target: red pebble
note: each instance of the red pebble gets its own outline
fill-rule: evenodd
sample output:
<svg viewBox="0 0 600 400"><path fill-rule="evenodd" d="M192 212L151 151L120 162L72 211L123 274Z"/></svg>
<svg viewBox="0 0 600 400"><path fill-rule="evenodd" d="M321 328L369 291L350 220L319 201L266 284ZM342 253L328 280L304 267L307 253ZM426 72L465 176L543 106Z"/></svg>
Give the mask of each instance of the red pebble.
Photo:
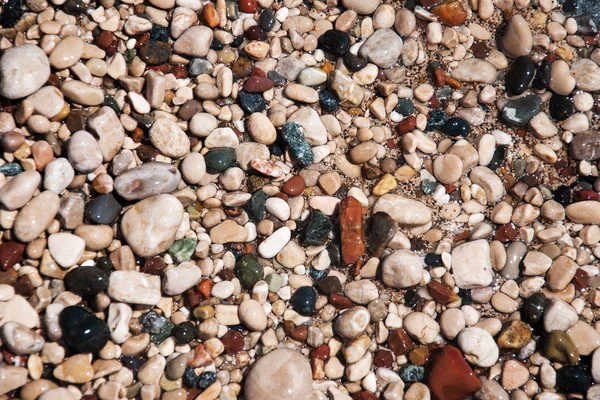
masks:
<svg viewBox="0 0 600 400"><path fill-rule="evenodd" d="M411 131L415 128L416 124L416 117L411 115L406 118L399 123L396 128L397 133L402 135L407 133Z"/></svg>
<svg viewBox="0 0 600 400"><path fill-rule="evenodd" d="M393 364L394 358L392 352L387 350L378 350L373 359L373 364L379 367L390 368Z"/></svg>
<svg viewBox="0 0 600 400"><path fill-rule="evenodd" d="M233 330L229 330L221 339L221 340L228 355L232 356L236 354L244 348L244 340L242 336L239 332Z"/></svg>
<svg viewBox="0 0 600 400"><path fill-rule="evenodd" d="M354 305L351 300L350 300L346 297L340 294L331 294L329 297L329 301L335 308L340 309L345 309L352 308Z"/></svg>
<svg viewBox="0 0 600 400"><path fill-rule="evenodd" d="M177 79L186 78L188 75L188 71L186 67L179 65L175 65L177 66L172 67L170 71Z"/></svg>
<svg viewBox="0 0 600 400"><path fill-rule="evenodd" d="M239 0L238 4L239 10L240 11L244 13L252 13L256 12L258 7L257 2L257 0Z"/></svg>
<svg viewBox="0 0 600 400"><path fill-rule="evenodd" d="M429 373L427 385L438 400L461 400L467 397L481 388L481 383L463 356L458 348L451 346L435 349L431 354L431 360L429 364Z"/></svg>
<svg viewBox="0 0 600 400"><path fill-rule="evenodd" d="M398 328L389 335L388 340L388 347L393 351L396 356L400 356L405 354L414 347L414 343L408 335L403 328Z"/></svg>
<svg viewBox="0 0 600 400"><path fill-rule="evenodd" d="M8 242L0 244L0 267L5 271L13 268L14 265L22 261L25 249L25 245L21 243L15 242Z"/></svg>
<svg viewBox="0 0 600 400"><path fill-rule="evenodd" d="M322 360L326 362L329 360L330 356L330 349L328 345L324 344L310 351L310 357L313 358L317 358Z"/></svg>
<svg viewBox="0 0 600 400"><path fill-rule="evenodd" d="M572 281L577 291L581 291L585 290L588 286L589 282L589 276L586 271L582 270L584 269L578 268L580 269L577 269L576 273Z"/></svg>
<svg viewBox="0 0 600 400"><path fill-rule="evenodd" d="M352 264L358 260L365 252L364 226L362 204L355 198L351 196L342 199L340 205L340 228L342 259L345 264Z"/></svg>
<svg viewBox="0 0 600 400"><path fill-rule="evenodd" d="M442 87L446 84L446 80L443 68L437 67L433 69L433 78L434 84L438 87Z"/></svg>
<svg viewBox="0 0 600 400"><path fill-rule="evenodd" d="M366 391L361 391L351 394L351 398L354 400L377 400L377 396L374 393Z"/></svg>
<svg viewBox="0 0 600 400"><path fill-rule="evenodd" d="M517 231L515 227L512 223L510 223L499 226L494 233L494 239L504 243L512 241L517 237Z"/></svg>
<svg viewBox="0 0 600 400"><path fill-rule="evenodd" d="M597 192L596 192L592 190L579 190L574 193L574 199L575 201L596 200L600 197Z"/></svg>

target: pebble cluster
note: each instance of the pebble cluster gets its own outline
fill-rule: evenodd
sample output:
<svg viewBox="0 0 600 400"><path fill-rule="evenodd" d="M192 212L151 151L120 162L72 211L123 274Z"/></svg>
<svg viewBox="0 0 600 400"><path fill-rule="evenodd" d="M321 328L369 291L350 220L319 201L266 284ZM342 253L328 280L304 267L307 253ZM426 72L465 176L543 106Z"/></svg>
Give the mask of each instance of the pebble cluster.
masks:
<svg viewBox="0 0 600 400"><path fill-rule="evenodd" d="M5 0L0 8L0 307L0 400L377 400L525 400L600 399L600 36L595 18L579 10L599 11L596 0L400 0Z"/></svg>

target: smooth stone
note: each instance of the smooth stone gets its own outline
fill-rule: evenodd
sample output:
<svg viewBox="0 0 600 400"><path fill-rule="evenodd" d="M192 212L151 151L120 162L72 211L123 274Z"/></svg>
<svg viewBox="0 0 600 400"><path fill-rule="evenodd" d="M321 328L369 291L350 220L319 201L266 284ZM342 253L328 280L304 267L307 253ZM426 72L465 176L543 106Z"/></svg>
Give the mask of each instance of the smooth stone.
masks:
<svg viewBox="0 0 600 400"><path fill-rule="evenodd" d="M392 67L397 63L403 48L403 42L401 37L391 29L387 28L383 28L375 31L364 43L359 50L359 55L369 60L373 63L382 68L388 68Z"/></svg>
<svg viewBox="0 0 600 400"><path fill-rule="evenodd" d="M167 194L161 194L140 201L128 210L124 215L121 221L121 229L125 239L135 253L140 256L146 258L155 256L165 251L172 245L175 240L175 235L181 223L183 216L183 207L179 200L175 197Z"/></svg>
<svg viewBox="0 0 600 400"><path fill-rule="evenodd" d="M282 348L273 351L262 357L253 365L246 379L244 389L245 395L248 400L272 400L289 399L308 400L312 395L312 371L308 360L300 353L294 350Z"/></svg>
<svg viewBox="0 0 600 400"><path fill-rule="evenodd" d="M549 333L546 339L545 354L547 358L561 362L574 364L580 362L580 356L577 348L567 333L559 330L554 330Z"/></svg>
<svg viewBox="0 0 600 400"><path fill-rule="evenodd" d="M243 254L237 261L235 267L235 274L243 288L248 289L253 288L256 283L263 279L264 274L264 270L261 264L256 257L250 254Z"/></svg>
<svg viewBox="0 0 600 400"><path fill-rule="evenodd" d="M521 127L526 126L529 122L540 110L542 101L538 95L527 95L515 100L510 100L504 107L501 114L504 122L509 125L515 127Z"/></svg>
<svg viewBox="0 0 600 400"><path fill-rule="evenodd" d="M451 77L460 81L469 83L474 82L491 84L495 82L498 74L496 67L487 61L476 58L471 58L461 61L459 64L451 73Z"/></svg>
<svg viewBox="0 0 600 400"><path fill-rule="evenodd" d="M499 355L499 349L490 333L484 329L477 327L469 327L460 332L457 339L459 347L463 352L467 361L479 367L488 368L494 365L498 359Z"/></svg>
<svg viewBox="0 0 600 400"><path fill-rule="evenodd" d="M592 384L588 371L581 366L577 365L565 365L557 371L556 381L559 388L559 391L567 393L577 393L581 394L586 393Z"/></svg>
<svg viewBox="0 0 600 400"><path fill-rule="evenodd" d="M531 52L533 45L533 37L527 21L523 16L517 14L510 19L507 25L506 31L500 42L504 54L511 58L516 58L522 56L527 55Z"/></svg>
<svg viewBox="0 0 600 400"><path fill-rule="evenodd" d="M4 345L12 352L17 355L24 355L35 354L41 351L45 343L44 338L27 327L15 322L6 322L0 329L0 336Z"/></svg>
<svg viewBox="0 0 600 400"><path fill-rule="evenodd" d="M283 139L288 143L292 155L304 166L312 164L314 160L314 154L310 145L306 140L304 130L301 124L296 122L286 122L283 127L282 134Z"/></svg>
<svg viewBox="0 0 600 400"><path fill-rule="evenodd" d="M84 50L84 42L79 36L67 36L57 44L52 51L49 58L50 65L57 70L61 70L69 68L79 61Z"/></svg>
<svg viewBox="0 0 600 400"><path fill-rule="evenodd" d="M38 313L27 300L21 295L16 294L10 299L3 302L3 313L0 317L0 327L9 322L16 322L28 328L40 328L40 319Z"/></svg>
<svg viewBox="0 0 600 400"><path fill-rule="evenodd" d="M228 219L216 226L210 229L210 236L213 243L217 244L236 243L240 243L245 242L248 236L246 229L233 220Z"/></svg>
<svg viewBox="0 0 600 400"><path fill-rule="evenodd" d="M600 345L600 333L593 327L583 321L578 321L576 324L566 331L577 349L580 355L587 356L596 350Z"/></svg>
<svg viewBox="0 0 600 400"><path fill-rule="evenodd" d="M578 320L578 315L575 309L569 304L559 298L553 298L548 302L544 311L543 322L543 327L546 332L550 332L556 330L564 331L570 328L576 324Z"/></svg>
<svg viewBox="0 0 600 400"><path fill-rule="evenodd" d="M274 232L261 243L258 247L258 251L260 255L264 258L272 258L276 256L291 239L291 232L289 228L284 226Z"/></svg>
<svg viewBox="0 0 600 400"><path fill-rule="evenodd" d="M569 118L573 114L574 110L574 106L572 101L566 96L556 95L556 94L551 97L549 104L550 115L554 119L558 121L563 121Z"/></svg>
<svg viewBox="0 0 600 400"><path fill-rule="evenodd" d="M113 300L127 303L147 305L154 305L158 304L161 298L161 281L159 276L149 275L133 270L125 270L121 271L113 271L109 278L108 294Z"/></svg>
<svg viewBox="0 0 600 400"><path fill-rule="evenodd" d="M8 99L19 99L31 95L43 86L50 76L50 66L48 58L41 48L33 44L24 44L24 45L9 48L4 51L0 60L0 95Z"/></svg>
<svg viewBox="0 0 600 400"><path fill-rule="evenodd" d="M273 124L265 114L261 113L254 113L249 116L247 123L248 125L248 131L251 137L257 142L265 145L269 145L274 143L277 139L277 132Z"/></svg>
<svg viewBox="0 0 600 400"><path fill-rule="evenodd" d="M209 52L210 46L213 40L213 31L209 28L205 26L192 26L182 33L173 45L173 51L178 54L193 57L197 57L201 58L206 56Z"/></svg>
<svg viewBox="0 0 600 400"><path fill-rule="evenodd" d="M286 123L290 123L295 122L302 126L306 142L312 146L322 145L327 143L327 130L325 126L322 122L318 114L314 109L307 107L302 107L289 116Z"/></svg>
<svg viewBox="0 0 600 400"><path fill-rule="evenodd" d="M159 162L149 162L128 170L117 177L114 182L114 189L119 195L127 200L141 200L159 194L169 194L175 191L178 187L181 181L181 177L180 173L173 165Z"/></svg>
<svg viewBox="0 0 600 400"><path fill-rule="evenodd" d="M59 315L59 322L63 337L62 337L69 345L72 348L79 353L94 353L100 351L106 344L110 337L110 332L106 323L84 308L77 306L70 306L63 309Z"/></svg>
<svg viewBox="0 0 600 400"><path fill-rule="evenodd" d="M238 314L241 322L254 332L260 332L264 330L267 326L267 317L261 305L258 301L251 299L247 299L241 303L238 309Z"/></svg>
<svg viewBox="0 0 600 400"><path fill-rule="evenodd" d="M456 137L466 137L472 129L466 120L458 117L454 117L449 119L442 125L441 130L444 133L449 136Z"/></svg>
<svg viewBox="0 0 600 400"><path fill-rule="evenodd" d="M330 29L325 32L319 39L319 43L328 51L339 57L342 57L347 54L350 46L350 36L346 32L334 29Z"/></svg>
<svg viewBox="0 0 600 400"><path fill-rule="evenodd" d="M573 159L578 160L594 161L600 159L600 132L592 130L589 130L575 135L569 146L569 154Z"/></svg>
<svg viewBox="0 0 600 400"><path fill-rule="evenodd" d="M11 365L2 365L0 368L0 396L3 396L10 392L23 386L27 383L28 377L28 372L27 368L13 366Z"/></svg>
<svg viewBox="0 0 600 400"><path fill-rule="evenodd" d="M75 172L68 159L60 157L47 164L44 170L44 178L43 183L44 189L58 193L60 193L67 188L72 181L75 175Z"/></svg>
<svg viewBox="0 0 600 400"><path fill-rule="evenodd" d="M167 118L158 118L153 124L149 131L149 139L159 152L168 157L174 158L178 158L182 157L188 153L190 149L190 140L184 131L173 121Z"/></svg>
<svg viewBox="0 0 600 400"><path fill-rule="evenodd" d="M424 204L418 201L406 198L402 196L394 194L385 194L377 200L371 213L384 212L391 216L392 218L402 226L411 227L424 225L430 222L432 217L431 209Z"/></svg>
<svg viewBox="0 0 600 400"><path fill-rule="evenodd" d="M521 56L514 61L507 72L505 78L505 84L508 91L514 95L521 95L528 87L535 74L535 65L529 57L525 56Z"/></svg>
<svg viewBox="0 0 600 400"><path fill-rule="evenodd" d="M382 281L386 286L397 289L406 288L420 284L423 271L423 263L420 257L411 251L402 249L394 252L383 260L381 268L381 277Z"/></svg>
<svg viewBox="0 0 600 400"><path fill-rule="evenodd" d="M39 172L35 171L24 171L11 179L0 188L0 202L4 207L6 209L12 211L21 208L31 200L41 181L41 176Z"/></svg>
<svg viewBox="0 0 600 400"><path fill-rule="evenodd" d="M124 128L114 110L110 107L104 106L89 118L87 122L88 128L98 137L98 141L104 162L112 161L123 145L125 136Z"/></svg>
<svg viewBox="0 0 600 400"><path fill-rule="evenodd" d="M312 287L308 286L302 286L296 290L293 294L291 298L290 303L294 309L300 314L304 316L310 316L314 313L314 308L317 298L317 293Z"/></svg>
<svg viewBox="0 0 600 400"><path fill-rule="evenodd" d="M19 263L24 259L25 246L24 244L12 241L4 242L5 243L0 244L0 269L7 271L13 268L15 264ZM3 298L0 295L0 300L8 300L8 298L1 299Z"/></svg>
<svg viewBox="0 0 600 400"><path fill-rule="evenodd" d="M465 243L455 247L452 251L452 269L456 285L460 288L465 289L469 289L488 286L493 281L493 272L491 263L489 243L483 239Z"/></svg>
<svg viewBox="0 0 600 400"><path fill-rule="evenodd" d="M68 232L60 232L50 235L48 238L48 249L52 257L61 267L66 268L70 267L76 264L83 254L85 247L85 241L81 238Z"/></svg>
<svg viewBox="0 0 600 400"><path fill-rule="evenodd" d="M13 231L17 239L26 243L38 238L41 233L45 231L47 227L51 224L59 209L60 203L60 199L56 193L48 191L44 191L35 197L26 205L20 210L15 219L13 226Z"/></svg>
<svg viewBox="0 0 600 400"><path fill-rule="evenodd" d="M61 86L61 90L64 96L75 103L85 106L96 106L102 104L104 100L104 93L100 88L92 86L80 81L74 80L70 80L64 82Z"/></svg>
<svg viewBox="0 0 600 400"><path fill-rule="evenodd" d="M90 382L93 378L94 374L94 370L91 363L91 355L85 354L78 354L70 357L65 360L53 370L53 376L57 379L65 382L79 384Z"/></svg>
<svg viewBox="0 0 600 400"><path fill-rule="evenodd" d="M110 225L115 222L123 207L119 201L112 193L99 196L93 199L85 205L85 217L90 221L97 224Z"/></svg>
<svg viewBox="0 0 600 400"><path fill-rule="evenodd" d="M476 166L471 172L469 176L472 182L482 187L485 192L488 203L497 203L503 198L505 189L501 180L495 172L484 166Z"/></svg>
<svg viewBox="0 0 600 400"><path fill-rule="evenodd" d="M219 148L210 150L204 154L204 158L206 166L208 172L216 174L222 172L231 167L234 166L237 158L237 154L235 150L230 148Z"/></svg>
<svg viewBox="0 0 600 400"><path fill-rule="evenodd" d="M361 15L368 15L373 14L382 2L379 0L369 0L365 1L357 0L343 0L342 4L346 9L353 10L357 13Z"/></svg>
<svg viewBox="0 0 600 400"><path fill-rule="evenodd" d="M566 214L568 219L574 223L587 224L600 224L600 202L593 200L587 200L585 201L581 201L570 204L565 208Z"/></svg>
<svg viewBox="0 0 600 400"><path fill-rule="evenodd" d="M193 152L186 156L183 160L181 164L181 174L186 182L190 184L196 184L200 182L206 173L206 165L205 161L204 156L199 153Z"/></svg>
<svg viewBox="0 0 600 400"><path fill-rule="evenodd" d="M370 313L365 307L357 306L347 310L338 317L335 323L335 332L343 338L346 339L356 339L364 333L370 321Z"/></svg>
<svg viewBox="0 0 600 400"><path fill-rule="evenodd" d="M189 262L184 262L175 267L167 269L164 273L163 282L163 290L165 294L172 296L179 295L197 284L202 277L202 273L200 269L196 264Z"/></svg>
<svg viewBox="0 0 600 400"><path fill-rule="evenodd" d="M429 372L427 383L431 391L438 400L457 400L467 397L481 388L481 383L468 364L460 351L456 347L450 346L446 346L434 350L431 354Z"/></svg>
<svg viewBox="0 0 600 400"><path fill-rule="evenodd" d="M582 90L589 92L595 92L600 91L600 66L595 62L586 58L582 58L573 62L571 66L571 73L575 79L577 87Z"/></svg>
<svg viewBox="0 0 600 400"><path fill-rule="evenodd" d="M65 277L64 281L67 289L83 298L89 298L105 291L108 287L109 277L107 273L101 269L96 267L89 266L87 267L80 267L70 270Z"/></svg>
<svg viewBox="0 0 600 400"><path fill-rule="evenodd" d="M76 171L84 173L92 172L102 164L103 160L102 154L98 143L91 133L81 130L71 135L67 145L68 158L71 164Z"/></svg>

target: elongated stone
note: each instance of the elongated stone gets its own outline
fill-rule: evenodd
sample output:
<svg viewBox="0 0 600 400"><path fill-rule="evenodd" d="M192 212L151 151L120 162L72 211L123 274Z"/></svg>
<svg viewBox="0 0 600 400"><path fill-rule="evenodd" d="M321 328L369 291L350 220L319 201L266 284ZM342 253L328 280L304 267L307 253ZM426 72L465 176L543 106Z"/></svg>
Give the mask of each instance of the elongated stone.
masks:
<svg viewBox="0 0 600 400"><path fill-rule="evenodd" d="M340 230L342 249L342 259L344 263L351 264L358 260L365 252L365 245L363 217L363 212L361 203L353 197L350 196L343 199L340 204Z"/></svg>
<svg viewBox="0 0 600 400"><path fill-rule="evenodd" d="M177 168L170 164L158 162L150 162L142 164L123 173L116 178L114 182L114 189L120 196L128 200L141 200L156 195L165 193L169 194L177 189L181 180L181 175Z"/></svg>
<svg viewBox="0 0 600 400"><path fill-rule="evenodd" d="M305 139L302 127L299 123L291 122L286 122L283 127L282 136L289 146L291 152L300 163L305 166L313 163L314 155L312 149Z"/></svg>

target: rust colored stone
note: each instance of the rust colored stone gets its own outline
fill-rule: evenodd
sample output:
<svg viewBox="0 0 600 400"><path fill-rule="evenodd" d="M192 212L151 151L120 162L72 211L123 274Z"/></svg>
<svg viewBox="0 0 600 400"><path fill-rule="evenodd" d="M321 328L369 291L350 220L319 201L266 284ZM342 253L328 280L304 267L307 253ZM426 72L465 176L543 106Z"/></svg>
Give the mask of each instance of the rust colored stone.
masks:
<svg viewBox="0 0 600 400"><path fill-rule="evenodd" d="M240 11L244 13L253 13L257 11L257 0L239 0L238 4L239 10Z"/></svg>
<svg viewBox="0 0 600 400"><path fill-rule="evenodd" d="M418 0L418 3L424 8L428 10L440 4L443 0Z"/></svg>
<svg viewBox="0 0 600 400"><path fill-rule="evenodd" d="M10 269L6 271L4 271L0 269L0 284L4 284L11 285L15 283L17 279L18 276L17 271L13 270L15 269Z"/></svg>
<svg viewBox="0 0 600 400"><path fill-rule="evenodd" d="M242 336L239 332L233 330L229 330L221 339L222 344L223 343L225 350L228 355L232 356L236 354L244 348L244 340Z"/></svg>
<svg viewBox="0 0 600 400"><path fill-rule="evenodd" d="M443 68L437 67L433 69L433 78L434 84L438 87L443 87L446 83L446 79Z"/></svg>
<svg viewBox="0 0 600 400"><path fill-rule="evenodd" d="M497 340L499 348L517 350L526 346L529 342L531 338L531 329L527 323L519 320L511 320L504 328L499 335Z"/></svg>
<svg viewBox="0 0 600 400"><path fill-rule="evenodd" d="M16 242L7 242L0 245L0 265L3 270L7 270L12 269L14 265L22 261L26 245Z"/></svg>
<svg viewBox="0 0 600 400"><path fill-rule="evenodd" d="M268 78L264 77L257 76L253 76L248 78L244 85L244 91L251 93L261 93L272 88L274 86L273 81Z"/></svg>
<svg viewBox="0 0 600 400"><path fill-rule="evenodd" d="M348 298L343 295L339 294L331 294L329 297L329 301L335 308L340 309L346 309L351 308L355 305Z"/></svg>
<svg viewBox="0 0 600 400"><path fill-rule="evenodd" d="M408 335L403 328L398 328L389 335L388 340L388 347L393 351L396 356L400 356L405 354L413 348L414 344L412 340Z"/></svg>
<svg viewBox="0 0 600 400"><path fill-rule="evenodd" d="M574 200L577 201L594 200L598 200L600 197L597 192L596 192L592 190L579 190L574 193Z"/></svg>
<svg viewBox="0 0 600 400"><path fill-rule="evenodd" d="M197 290L205 299L210 298L210 294L213 286L213 281L207 278L203 278L199 284L197 286Z"/></svg>
<svg viewBox="0 0 600 400"><path fill-rule="evenodd" d="M481 383L472 370L464 358L460 350L452 346L446 346L432 351L429 366L429 374L427 384L434 396L439 400L461 400L473 393L481 388Z"/></svg>
<svg viewBox="0 0 600 400"><path fill-rule="evenodd" d="M95 42L97 46L103 49L107 48L112 44L113 40L113 36L111 32L107 31L103 31L97 36L96 37Z"/></svg>
<svg viewBox="0 0 600 400"><path fill-rule="evenodd" d="M416 124L416 117L412 115L403 120L397 125L396 130L398 134L402 135L407 133L411 131L415 128Z"/></svg>
<svg viewBox="0 0 600 400"><path fill-rule="evenodd" d="M28 275L24 275L19 277L16 282L13 286L15 293L22 296L27 298L33 295L34 291L33 285Z"/></svg>
<svg viewBox="0 0 600 400"><path fill-rule="evenodd" d="M433 109L439 109L441 106L441 102L439 98L435 95L431 97L428 103L429 107Z"/></svg>
<svg viewBox="0 0 600 400"><path fill-rule="evenodd" d="M210 3L206 3L203 8L201 13L201 17L208 27L212 28L216 28L220 22L220 18L219 14L214 6Z"/></svg>
<svg viewBox="0 0 600 400"><path fill-rule="evenodd" d="M177 79L186 78L188 75L188 69L181 65L176 65L171 68L170 71Z"/></svg>
<svg viewBox="0 0 600 400"><path fill-rule="evenodd" d="M289 179L282 187L282 191L289 196L295 197L300 195L305 191L306 185L303 176L297 175Z"/></svg>
<svg viewBox="0 0 600 400"><path fill-rule="evenodd" d="M290 334L290 337L294 339L295 340L303 342L306 341L308 334L308 327L306 326L298 326L293 329Z"/></svg>
<svg viewBox="0 0 600 400"><path fill-rule="evenodd" d="M368 391L363 390L352 394L351 395L350 397L354 400L377 400L377 396L373 393Z"/></svg>
<svg viewBox="0 0 600 400"><path fill-rule="evenodd" d="M146 260L143 266L140 271L147 274L156 275L161 275L165 268L165 263L162 257L155 257Z"/></svg>
<svg viewBox="0 0 600 400"><path fill-rule="evenodd" d="M457 294L452 290L448 287L441 283L435 280L431 280L427 285L428 290L430 295L440 304L445 305L451 302L457 301L459 298Z"/></svg>
<svg viewBox="0 0 600 400"><path fill-rule="evenodd" d="M449 0L433 8L431 12L438 17L438 21L446 25L453 26L457 26L462 24L466 20L467 16L467 12L462 2L458 0Z"/></svg>
<svg viewBox="0 0 600 400"><path fill-rule="evenodd" d="M429 348L425 347L418 347L410 352L409 355L409 359L411 363L415 365L422 366L426 364L429 358L430 352Z"/></svg>
<svg viewBox="0 0 600 400"><path fill-rule="evenodd" d="M476 42L471 46L471 50L472 50L475 57L479 59L483 59L487 57L490 54L491 50L488 46L486 42Z"/></svg>
<svg viewBox="0 0 600 400"><path fill-rule="evenodd" d="M383 349L378 351L375 355L373 359L373 364L379 367L381 367L388 368L392 366L394 359L392 351L384 350Z"/></svg>
<svg viewBox="0 0 600 400"><path fill-rule="evenodd" d="M495 230L494 235L494 239L504 243L512 241L517 237L517 231L515 227L512 223L508 223L500 226Z"/></svg>
<svg viewBox="0 0 600 400"><path fill-rule="evenodd" d="M340 224L342 256L343 263L352 264L362 256L365 252L364 226L362 204L355 198L350 196L343 199L340 204Z"/></svg>
<svg viewBox="0 0 600 400"><path fill-rule="evenodd" d="M322 360L326 362L330 359L330 349L328 345L324 344L316 348L311 350L310 353L310 357L313 358L317 358Z"/></svg>
<svg viewBox="0 0 600 400"><path fill-rule="evenodd" d="M201 302L200 294L194 289L190 289L184 293L184 299L185 303L188 308L194 308L200 304Z"/></svg>
<svg viewBox="0 0 600 400"><path fill-rule="evenodd" d="M586 271L582 270L584 269L579 268L576 272L576 273L572 281L577 291L582 291L586 289L588 287L589 283L589 276Z"/></svg>

